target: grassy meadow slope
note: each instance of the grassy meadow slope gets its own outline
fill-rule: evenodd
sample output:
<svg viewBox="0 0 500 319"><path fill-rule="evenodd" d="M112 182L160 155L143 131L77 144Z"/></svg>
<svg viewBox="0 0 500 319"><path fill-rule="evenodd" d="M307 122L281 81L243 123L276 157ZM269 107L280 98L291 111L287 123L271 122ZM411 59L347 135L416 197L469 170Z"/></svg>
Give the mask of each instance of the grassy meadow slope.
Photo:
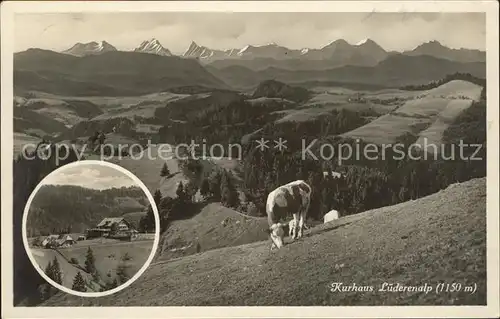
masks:
<svg viewBox="0 0 500 319"><path fill-rule="evenodd" d="M478 101L481 93L481 86L462 80L453 80L436 88L424 91L420 91L420 94L408 100L400 107L389 113L378 118L363 126L343 134L343 136L355 139L358 138L368 142L379 144L387 144L394 143L402 136L406 134L412 134L421 137L427 137L431 140L427 142L441 143L441 136L446 129L460 113L469 107L474 101Z"/></svg>
<svg viewBox="0 0 500 319"><path fill-rule="evenodd" d="M147 149L145 149L143 153L135 155L136 159L125 157L121 159L115 158L108 160L111 162L120 165L134 174L143 182L152 194L159 189L161 192L163 197L167 196L176 197L176 191L178 183L181 182L186 183L189 179L183 175L179 168L178 160L174 158L173 154L165 151L169 149L166 147L161 150L161 158L159 155L157 146L151 146ZM161 177L160 174L162 167L166 163L172 176ZM91 156L89 159L93 159Z"/></svg>
<svg viewBox="0 0 500 319"><path fill-rule="evenodd" d="M60 253L68 260L75 258L80 266L84 267L85 263L85 259L88 247L91 247L95 260L95 265L102 279L107 282L112 282L116 277L116 270L119 265L125 265L125 271L129 278L136 274L138 270L142 267L150 255L153 244L153 240L139 240L130 242L119 242L87 244L86 242L78 242L74 247L59 249Z"/></svg>
<svg viewBox="0 0 500 319"><path fill-rule="evenodd" d="M245 244L257 241L261 241L267 239L267 218L263 218L246 216L232 209L223 206L219 203L210 203L201 209L200 213L189 219L173 221L165 233L162 234L157 260L165 260L190 255L196 253L198 242L200 251L205 251L224 247L228 247Z"/></svg>
<svg viewBox="0 0 500 319"><path fill-rule="evenodd" d="M56 258L60 266L62 283L63 286L70 288L72 287L73 281L78 272L80 272L87 284L87 292L99 292L100 287L92 278L92 276L73 264L69 263L67 258L66 258L60 253L55 250L49 249L42 249L32 248L31 251L34 258L42 270L44 271L48 264L52 262Z"/></svg>
<svg viewBox="0 0 500 319"><path fill-rule="evenodd" d="M179 306L233 305L286 306L381 305L485 305L486 298L486 178L478 178L459 184L454 184L439 192L423 198L350 216L313 228L306 232L303 239L285 246L281 251L269 251L270 242L266 241L209 251L165 262L155 262L129 289L101 298L83 299L60 292L44 303L43 306ZM379 287L385 282L414 286L426 283L434 285L440 282L459 282L463 285L477 284L477 291L473 294L464 292L454 293L401 293L379 292ZM330 288L331 282L342 282L347 285L374 286L375 291L365 293L353 292L331 293Z"/></svg>

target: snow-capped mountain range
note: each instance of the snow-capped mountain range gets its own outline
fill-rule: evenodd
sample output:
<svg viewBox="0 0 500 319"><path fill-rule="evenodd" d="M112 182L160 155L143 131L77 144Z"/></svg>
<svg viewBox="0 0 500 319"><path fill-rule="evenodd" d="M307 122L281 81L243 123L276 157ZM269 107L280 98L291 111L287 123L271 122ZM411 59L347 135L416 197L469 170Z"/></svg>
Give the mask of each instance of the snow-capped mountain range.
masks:
<svg viewBox="0 0 500 319"><path fill-rule="evenodd" d="M172 54L168 49L164 48L158 40L154 38L152 38L152 39L144 41L138 47L134 49L134 52L138 52L145 53L154 54L162 56L172 56Z"/></svg>
<svg viewBox="0 0 500 319"><path fill-rule="evenodd" d="M101 54L105 52L116 51L118 50L106 41L101 41L97 42L93 41L88 43L77 43L70 48L62 52L63 53L80 57L84 56Z"/></svg>
<svg viewBox="0 0 500 319"><path fill-rule="evenodd" d="M253 45L247 45L242 48L236 48L225 50L212 49L199 45L193 41L181 56L185 58L195 58L203 62L208 63L219 60L244 60L261 59L284 60L296 59L305 60L328 60L334 64L375 65L390 55L398 52L388 52L374 41L370 39L364 39L353 45L342 39L338 39L319 49L310 48L296 49L290 49L275 43L257 46ZM484 62L486 58L484 51L465 49L451 49L436 41L432 41L422 44L411 50L400 53L406 55L428 55L460 62ZM118 50L106 41L78 43L69 49L62 52L68 54L79 56L95 55ZM171 51L163 46L157 39L153 38L143 42L132 51L163 56L172 56Z"/></svg>

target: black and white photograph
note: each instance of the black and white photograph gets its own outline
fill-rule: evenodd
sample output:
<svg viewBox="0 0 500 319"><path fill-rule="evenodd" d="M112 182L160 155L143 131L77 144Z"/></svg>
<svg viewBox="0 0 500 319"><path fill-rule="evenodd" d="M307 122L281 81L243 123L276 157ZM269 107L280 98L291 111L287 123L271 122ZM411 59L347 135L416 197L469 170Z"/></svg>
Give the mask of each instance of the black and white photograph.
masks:
<svg viewBox="0 0 500 319"><path fill-rule="evenodd" d="M12 96L1 97L12 104L9 160L12 164L13 205L6 214L12 215L12 309L23 308L85 307L91 311L105 307L144 307L144 316L175 316L167 307L210 307L254 307L253 315L280 317L313 316L312 310L267 313L259 307L316 307L323 316L353 316L331 307L443 306L442 310L475 305L480 313L498 314L498 249L493 246L498 237L498 155L498 29L498 2L413 4L359 2L359 7L342 2L271 2L191 2L128 4L118 1L107 6L88 3L58 11L42 7L11 13ZM101 296L86 297L55 288L43 278L30 259L52 280L70 290L92 293L106 292L128 281L146 262L152 250L156 230L160 236L150 264L129 286ZM96 163L115 165L129 171L141 181L152 198L122 173ZM216 312L207 312L199 308L199 315L216 316ZM366 316L378 315L365 307Z"/></svg>
<svg viewBox="0 0 500 319"><path fill-rule="evenodd" d="M131 178L115 168L86 161L82 161L50 173L38 186L27 206L24 226L26 235L25 244L31 255L31 259L47 277L57 284L80 293L97 293L109 291L127 283L146 263L150 255L154 254L153 245L155 237L155 218L153 209L145 193ZM48 284L40 284L39 291L41 300L47 300L59 290Z"/></svg>

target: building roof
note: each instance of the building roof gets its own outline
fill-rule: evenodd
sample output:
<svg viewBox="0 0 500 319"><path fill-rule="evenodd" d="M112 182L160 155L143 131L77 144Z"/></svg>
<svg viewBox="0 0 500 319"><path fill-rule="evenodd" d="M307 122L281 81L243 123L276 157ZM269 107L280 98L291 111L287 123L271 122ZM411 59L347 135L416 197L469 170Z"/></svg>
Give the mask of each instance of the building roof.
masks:
<svg viewBox="0 0 500 319"><path fill-rule="evenodd" d="M46 236L44 239L43 237L43 241L48 241L57 240L59 237L59 235L50 235Z"/></svg>
<svg viewBox="0 0 500 319"><path fill-rule="evenodd" d="M96 226L99 227L110 227L115 223L119 223L125 220L124 219L123 217L116 217L114 218L105 218Z"/></svg>
<svg viewBox="0 0 500 319"><path fill-rule="evenodd" d="M43 241L52 242L57 243L55 244L60 245L67 241L74 241L74 239L68 234L62 234L58 235L50 235L46 237Z"/></svg>
<svg viewBox="0 0 500 319"><path fill-rule="evenodd" d="M65 243L66 242L71 241L75 241L69 236L66 238L56 240L56 243L59 245L61 245Z"/></svg>

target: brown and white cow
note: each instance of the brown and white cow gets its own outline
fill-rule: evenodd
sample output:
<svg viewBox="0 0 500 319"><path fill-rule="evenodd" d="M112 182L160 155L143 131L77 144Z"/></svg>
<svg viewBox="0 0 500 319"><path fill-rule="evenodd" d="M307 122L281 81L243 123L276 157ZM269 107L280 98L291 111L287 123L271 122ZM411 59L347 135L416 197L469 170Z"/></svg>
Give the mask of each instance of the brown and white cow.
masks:
<svg viewBox="0 0 500 319"><path fill-rule="evenodd" d="M294 220L296 219L291 219L289 222L289 228L288 226L289 232L289 236L291 237L293 236L293 232L296 226L294 226L298 223ZM309 229L309 228L305 222L304 220L303 229Z"/></svg>
<svg viewBox="0 0 500 319"><path fill-rule="evenodd" d="M307 213L309 208L312 189L307 183L302 180L297 180L281 186L269 193L266 204L266 209L269 227L269 231L272 242L271 249L275 247L280 248L284 245L283 239L284 235L283 227L287 225L279 221L291 213L294 220L293 228L290 232L292 239L296 239L301 238Z"/></svg>

